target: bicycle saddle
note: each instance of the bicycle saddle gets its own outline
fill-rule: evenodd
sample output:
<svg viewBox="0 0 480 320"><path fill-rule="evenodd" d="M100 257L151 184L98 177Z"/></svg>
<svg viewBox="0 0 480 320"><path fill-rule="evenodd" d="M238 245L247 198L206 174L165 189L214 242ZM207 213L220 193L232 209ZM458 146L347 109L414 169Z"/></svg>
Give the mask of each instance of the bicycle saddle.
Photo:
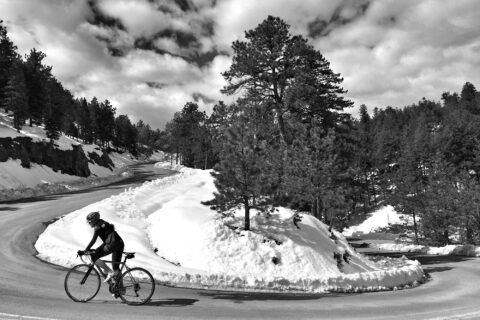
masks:
<svg viewBox="0 0 480 320"><path fill-rule="evenodd" d="M135 253L133 252L124 252L125 256L126 254L126 259L131 259L135 257Z"/></svg>

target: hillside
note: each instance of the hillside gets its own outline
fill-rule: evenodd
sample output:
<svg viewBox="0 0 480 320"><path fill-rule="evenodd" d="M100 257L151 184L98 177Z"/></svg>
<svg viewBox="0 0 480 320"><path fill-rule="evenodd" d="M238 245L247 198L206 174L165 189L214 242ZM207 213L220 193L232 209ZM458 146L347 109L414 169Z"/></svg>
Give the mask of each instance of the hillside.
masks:
<svg viewBox="0 0 480 320"><path fill-rule="evenodd" d="M33 162L29 163L30 168L22 167L22 161L18 159L7 158L8 155L0 154L0 191L4 191L10 189L38 188L46 185L70 183L81 183L85 180L91 180L110 177L121 174L126 166L140 161L129 153L119 153L115 152L109 153L107 161L110 165L101 165L99 159L105 156L98 145L92 144L85 144L68 136L62 134L59 139L55 141L53 149L58 152L72 150L80 146L84 153L88 162L89 175L85 177L64 173L51 167ZM12 117L0 108L0 138L4 141L10 141L9 137L17 141L23 138L30 138L32 145L41 145L41 143L48 145L48 140L42 126L24 126L20 132L14 129L12 125ZM159 159L163 156L159 153L152 156L153 160ZM3 149L3 153L7 152Z"/></svg>

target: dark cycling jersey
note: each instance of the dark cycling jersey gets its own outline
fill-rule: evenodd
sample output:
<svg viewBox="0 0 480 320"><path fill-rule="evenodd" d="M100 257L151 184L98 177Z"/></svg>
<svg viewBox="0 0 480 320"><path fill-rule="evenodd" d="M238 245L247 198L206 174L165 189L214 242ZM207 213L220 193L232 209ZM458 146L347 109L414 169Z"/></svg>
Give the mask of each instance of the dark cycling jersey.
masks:
<svg viewBox="0 0 480 320"><path fill-rule="evenodd" d="M101 219L100 219L94 228L94 234L89 244L85 250L89 250L96 242L98 237L100 237L104 244L110 247L116 246L124 243L122 239L115 230L114 225L107 222Z"/></svg>

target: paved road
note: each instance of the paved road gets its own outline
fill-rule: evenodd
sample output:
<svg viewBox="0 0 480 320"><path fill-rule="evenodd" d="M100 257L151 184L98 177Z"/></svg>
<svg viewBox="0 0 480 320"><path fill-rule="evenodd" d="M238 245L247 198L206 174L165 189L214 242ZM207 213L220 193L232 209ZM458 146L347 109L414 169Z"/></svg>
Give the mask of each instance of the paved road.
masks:
<svg viewBox="0 0 480 320"><path fill-rule="evenodd" d="M72 302L66 295L63 288L63 282L66 272L64 268L42 262L35 257L34 243L46 224L54 218L123 191L127 187L166 173L153 170L153 166L136 166L137 176L128 181L71 194L44 197L30 200L0 204L0 319L162 319L224 319L228 318L245 319L480 319L480 259L470 259L454 257L418 257L431 275L432 280L414 289L374 293L318 295L265 294L239 293L182 289L159 286L149 304L139 307L127 306L112 298L104 287L93 301L85 304Z"/></svg>

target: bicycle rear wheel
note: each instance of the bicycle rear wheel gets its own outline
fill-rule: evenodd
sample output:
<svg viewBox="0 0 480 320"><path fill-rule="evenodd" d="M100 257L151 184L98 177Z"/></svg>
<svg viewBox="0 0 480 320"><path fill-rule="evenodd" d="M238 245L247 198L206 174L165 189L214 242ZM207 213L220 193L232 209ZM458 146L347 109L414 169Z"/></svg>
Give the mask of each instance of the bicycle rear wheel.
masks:
<svg viewBox="0 0 480 320"><path fill-rule="evenodd" d="M149 301L153 294L155 289L155 282L152 275L145 269L136 267L129 270L123 273L118 281L118 293L123 302L132 305L140 305L144 304Z"/></svg>
<svg viewBox="0 0 480 320"><path fill-rule="evenodd" d="M90 265L84 264L80 264L70 269L65 278L64 284L65 290L67 294L73 301L78 302L85 302L89 301L94 298L97 294L100 288L101 283L101 279L99 274L97 270L93 268L83 284L81 283L89 269L90 269Z"/></svg>

